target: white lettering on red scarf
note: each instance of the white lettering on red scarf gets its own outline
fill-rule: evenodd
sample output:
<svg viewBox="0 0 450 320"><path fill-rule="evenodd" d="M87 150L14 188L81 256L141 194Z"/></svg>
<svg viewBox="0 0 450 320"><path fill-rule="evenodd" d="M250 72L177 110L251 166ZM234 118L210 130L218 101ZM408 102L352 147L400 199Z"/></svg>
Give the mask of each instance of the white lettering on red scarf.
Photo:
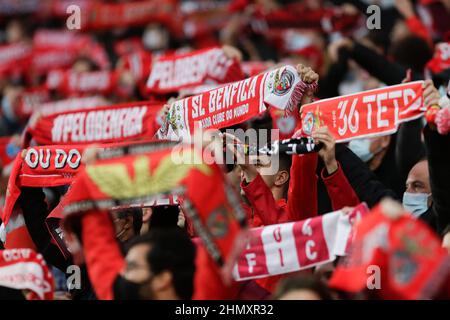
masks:
<svg viewBox="0 0 450 320"><path fill-rule="evenodd" d="M222 49L215 48L201 53L193 54L189 54L178 58L174 55L174 59L165 59L154 61L151 72L147 82L147 88L152 91L166 91L175 90L188 85L201 85L206 78L215 79L219 81L223 80L227 73L228 68L233 64L233 60L226 57Z"/></svg>
<svg viewBox="0 0 450 320"><path fill-rule="evenodd" d="M55 143L64 143L70 141L77 143L82 142L87 142L110 139L118 139L132 137L143 133L143 118L147 111L147 107L143 107L136 107L108 110L103 110L65 114L57 116L53 122L52 133L52 141Z"/></svg>
<svg viewBox="0 0 450 320"><path fill-rule="evenodd" d="M250 237L246 246L233 270L233 276L236 280L240 281L265 277L273 275L283 274L313 267L335 260L337 256L343 256L347 253L348 243L352 236L352 225L369 211L364 203L354 208L351 213L345 214L341 211L337 211L302 221L267 226L260 228L252 229Z"/></svg>

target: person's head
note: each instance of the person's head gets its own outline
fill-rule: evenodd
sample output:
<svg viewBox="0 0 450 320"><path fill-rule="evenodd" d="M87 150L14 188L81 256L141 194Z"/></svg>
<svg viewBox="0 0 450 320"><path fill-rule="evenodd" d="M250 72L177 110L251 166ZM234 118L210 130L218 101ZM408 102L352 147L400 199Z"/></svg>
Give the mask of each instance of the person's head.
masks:
<svg viewBox="0 0 450 320"><path fill-rule="evenodd" d="M287 196L286 195L288 188L290 176L290 171L292 160L292 156L284 153L279 154L267 155L258 155L250 156L250 160L255 166L258 172L261 176L265 183L271 190L276 200ZM244 177L243 172L241 178L242 180Z"/></svg>
<svg viewBox="0 0 450 320"><path fill-rule="evenodd" d="M147 26L142 36L142 41L146 49L153 51L164 50L169 48L170 42L170 35L169 30L162 25L156 23L152 23Z"/></svg>
<svg viewBox="0 0 450 320"><path fill-rule="evenodd" d="M431 190L428 167L428 160L420 160L417 164L413 166L408 175L406 182L406 190L403 196L403 205L406 210L410 211L413 215L417 217L424 213L428 208L431 204Z"/></svg>
<svg viewBox="0 0 450 320"><path fill-rule="evenodd" d="M73 71L82 73L83 72L87 72L94 71L98 70L98 68L94 62L89 58L85 56L79 56L74 62L71 68L72 70Z"/></svg>
<svg viewBox="0 0 450 320"><path fill-rule="evenodd" d="M21 21L19 20L14 19L9 22L6 27L6 39L8 43L16 43L21 41L25 39L26 35L26 31Z"/></svg>
<svg viewBox="0 0 450 320"><path fill-rule="evenodd" d="M378 137L357 139L351 140L348 146L352 152L356 154L361 160L369 164L369 166L373 171L378 167L381 161L389 147L391 140L391 136L389 135Z"/></svg>
<svg viewBox="0 0 450 320"><path fill-rule="evenodd" d="M405 67L410 68L414 71L422 73L426 64L432 57L433 53L426 41L419 37L415 36L409 36L393 43L390 50L390 53L396 62L397 62Z"/></svg>
<svg viewBox="0 0 450 320"><path fill-rule="evenodd" d="M185 218L178 205L162 205L158 206L152 207L151 212L152 210L149 220L149 228L170 228L174 227L185 228Z"/></svg>
<svg viewBox="0 0 450 320"><path fill-rule="evenodd" d="M442 246L448 251L449 255L450 253L450 225L449 225L444 229L443 234Z"/></svg>
<svg viewBox="0 0 450 320"><path fill-rule="evenodd" d="M191 299L193 292L193 280L195 269L195 259L196 251L195 246L185 231L178 228L155 228L146 233L135 238L130 242L126 257L126 266L123 277L128 281L139 285L139 299Z"/></svg>
<svg viewBox="0 0 450 320"><path fill-rule="evenodd" d="M128 209L115 210L111 212L115 228L116 234L116 238L121 242L125 242L138 235L139 235L142 224L142 208L126 208Z"/></svg>
<svg viewBox="0 0 450 320"><path fill-rule="evenodd" d="M300 275L288 277L281 280L273 297L274 299L281 300L332 300L332 295L330 290L327 286L319 277L309 274L311 275Z"/></svg>

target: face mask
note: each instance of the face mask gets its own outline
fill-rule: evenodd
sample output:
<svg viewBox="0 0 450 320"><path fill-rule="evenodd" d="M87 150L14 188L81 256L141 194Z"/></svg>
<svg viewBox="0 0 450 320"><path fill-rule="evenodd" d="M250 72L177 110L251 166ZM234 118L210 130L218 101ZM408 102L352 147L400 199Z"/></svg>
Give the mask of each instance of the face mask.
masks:
<svg viewBox="0 0 450 320"><path fill-rule="evenodd" d="M348 146L352 152L356 154L362 161L367 162L372 159L374 155L370 150L371 140L369 139L358 139L354 140L351 140Z"/></svg>
<svg viewBox="0 0 450 320"><path fill-rule="evenodd" d="M13 106L10 100L6 97L8 96L4 96L1 102L1 104L2 110L4 115L8 120L9 121L14 123L17 119L16 115L15 114Z"/></svg>
<svg viewBox="0 0 450 320"><path fill-rule="evenodd" d="M430 195L431 194L421 193L414 193L404 192L403 199L403 205L405 209L406 210L410 212L413 216L417 218L421 215L428 210L428 199Z"/></svg>
<svg viewBox="0 0 450 320"><path fill-rule="evenodd" d="M439 92L439 94L441 97L447 95L447 88L445 86L441 85L438 90Z"/></svg>
<svg viewBox="0 0 450 320"><path fill-rule="evenodd" d="M115 300L145 300L141 293L143 292L142 287L148 284L151 279L151 276L149 279L139 283L137 283L127 280L123 276L119 276L114 283L113 287L114 297Z"/></svg>
<svg viewBox="0 0 450 320"><path fill-rule="evenodd" d="M162 31L153 29L151 29L144 32L142 41L143 41L144 46L149 50L158 50L163 49L165 45L165 41L164 37L165 35Z"/></svg>

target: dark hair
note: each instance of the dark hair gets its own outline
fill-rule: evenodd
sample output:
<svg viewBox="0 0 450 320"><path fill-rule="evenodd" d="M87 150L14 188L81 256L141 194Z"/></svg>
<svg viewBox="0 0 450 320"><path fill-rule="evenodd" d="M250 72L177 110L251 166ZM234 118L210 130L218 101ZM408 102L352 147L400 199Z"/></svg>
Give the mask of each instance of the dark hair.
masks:
<svg viewBox="0 0 450 320"><path fill-rule="evenodd" d="M152 213L149 222L150 228L168 228L177 227L178 218L180 210L178 205L165 205L163 206L156 206L152 208Z"/></svg>
<svg viewBox="0 0 450 320"><path fill-rule="evenodd" d="M316 275L297 275L295 276L288 277L281 280L273 297L275 299L277 299L291 291L298 290L308 290L312 291L318 295L322 300L331 300L332 298L331 292L327 285Z"/></svg>
<svg viewBox="0 0 450 320"><path fill-rule="evenodd" d="M128 209L124 209L117 212L118 218L123 219L124 219L129 216L133 216L133 231L137 236L140 232L143 222L143 213L141 208L126 208Z"/></svg>
<svg viewBox="0 0 450 320"><path fill-rule="evenodd" d="M408 36L392 44L390 52L395 61L399 63L405 67L411 68L415 71L420 73L423 72L424 68L426 64L432 57L433 53L426 41L419 37L415 36Z"/></svg>
<svg viewBox="0 0 450 320"><path fill-rule="evenodd" d="M152 273L156 275L164 271L172 272L173 285L179 298L187 300L192 298L193 290L194 286L193 282L195 270L195 261L196 249L194 244L184 230L177 228L154 228L148 232L133 239L129 243L128 248L141 244L148 244L152 248L148 251L146 259Z"/></svg>

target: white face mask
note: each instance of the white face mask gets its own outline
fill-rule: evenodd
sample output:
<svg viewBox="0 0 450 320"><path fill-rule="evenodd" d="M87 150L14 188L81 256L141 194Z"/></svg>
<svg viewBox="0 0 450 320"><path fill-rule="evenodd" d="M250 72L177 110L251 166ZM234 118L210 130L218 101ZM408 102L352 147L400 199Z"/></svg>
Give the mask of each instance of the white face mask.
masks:
<svg viewBox="0 0 450 320"><path fill-rule="evenodd" d="M143 41L144 46L149 50L159 50L164 48L167 42L165 38L166 34L162 31L157 29L149 29L144 32L142 41Z"/></svg>
<svg viewBox="0 0 450 320"><path fill-rule="evenodd" d="M421 193L416 193L404 192L403 197L403 206L407 211L411 212L412 215L417 218L428 210L428 200L431 194Z"/></svg>
<svg viewBox="0 0 450 320"><path fill-rule="evenodd" d="M351 140L348 146L350 150L358 156L362 161L367 162L371 160L374 156L374 154L370 151L371 141L372 140L368 139L362 138L364 139L359 139Z"/></svg>

